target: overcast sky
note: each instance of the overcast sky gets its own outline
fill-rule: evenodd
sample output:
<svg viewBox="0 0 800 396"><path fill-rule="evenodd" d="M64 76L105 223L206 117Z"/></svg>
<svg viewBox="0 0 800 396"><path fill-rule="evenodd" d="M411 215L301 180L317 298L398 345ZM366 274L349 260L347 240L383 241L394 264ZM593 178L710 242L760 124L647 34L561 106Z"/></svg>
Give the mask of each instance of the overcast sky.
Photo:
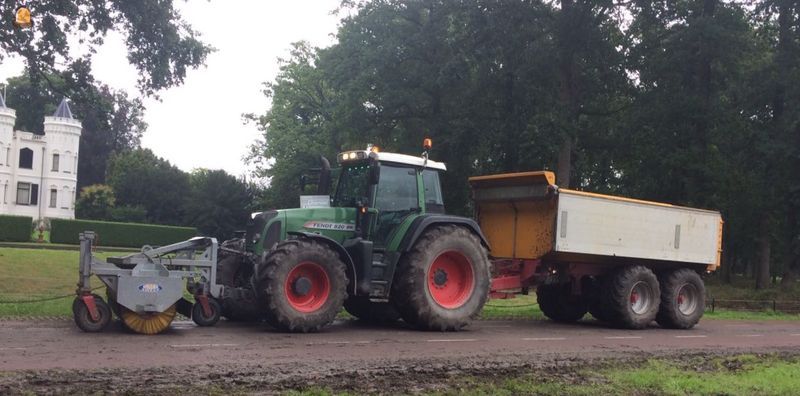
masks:
<svg viewBox="0 0 800 396"><path fill-rule="evenodd" d="M290 43L304 39L316 46L328 46L334 42L332 36L337 28L338 16L330 14L339 4L340 0L225 1L219 0L203 1L175 2L186 21L202 34L201 39L218 49L208 57L205 67L189 71L184 85L159 92L161 100L145 99L147 128L141 144L186 171L199 167L215 169L221 168L237 176L246 173L248 168L242 160L250 144L260 135L254 125L243 125L241 114L251 112L262 114L268 107L268 101L261 91L263 82L273 80L278 71L277 57L287 57ZM97 79L113 87L138 95L135 86L137 71L127 63L126 52L121 36L112 34L94 57L93 69ZM0 82L21 73L24 64L17 59L6 59L0 67Z"/></svg>

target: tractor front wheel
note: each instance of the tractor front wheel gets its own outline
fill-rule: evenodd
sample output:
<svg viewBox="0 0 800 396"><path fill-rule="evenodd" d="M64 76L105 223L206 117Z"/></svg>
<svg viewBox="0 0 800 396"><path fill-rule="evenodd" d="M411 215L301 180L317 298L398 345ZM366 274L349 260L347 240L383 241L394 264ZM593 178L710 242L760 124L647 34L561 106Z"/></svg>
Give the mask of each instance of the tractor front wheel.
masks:
<svg viewBox="0 0 800 396"><path fill-rule="evenodd" d="M348 282L345 271L345 264L337 253L325 244L307 239L295 239L281 242L256 266L255 286L265 309L267 322L280 330L294 332L314 332L331 323L342 308L346 295L346 287Z"/></svg>
<svg viewBox="0 0 800 396"><path fill-rule="evenodd" d="M392 290L393 302L406 322L426 330L449 331L459 330L468 324L470 320L478 314L487 300L491 275L487 252L476 235L465 228L453 225L435 226L425 232L416 242L412 250L404 256L399 264L397 276L393 283Z"/></svg>

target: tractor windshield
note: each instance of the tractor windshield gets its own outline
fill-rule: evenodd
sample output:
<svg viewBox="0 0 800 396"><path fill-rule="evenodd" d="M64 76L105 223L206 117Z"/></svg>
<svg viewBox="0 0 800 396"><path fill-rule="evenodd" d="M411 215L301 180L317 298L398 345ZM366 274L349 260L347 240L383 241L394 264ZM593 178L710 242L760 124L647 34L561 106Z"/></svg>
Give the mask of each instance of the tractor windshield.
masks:
<svg viewBox="0 0 800 396"><path fill-rule="evenodd" d="M354 207L360 201L366 204L368 197L369 164L365 163L343 168L340 173L336 190L332 204L335 207Z"/></svg>

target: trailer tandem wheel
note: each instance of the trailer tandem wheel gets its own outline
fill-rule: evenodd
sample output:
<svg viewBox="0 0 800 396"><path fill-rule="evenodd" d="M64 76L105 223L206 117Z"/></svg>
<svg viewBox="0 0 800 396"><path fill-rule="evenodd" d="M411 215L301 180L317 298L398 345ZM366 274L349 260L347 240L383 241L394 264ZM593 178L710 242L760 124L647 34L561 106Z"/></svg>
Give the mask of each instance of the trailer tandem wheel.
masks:
<svg viewBox="0 0 800 396"><path fill-rule="evenodd" d="M552 320L559 322L575 322L581 319L586 314L588 309L586 299L582 296L577 296L572 294L572 286L569 282L564 284L550 284L538 286L536 290L538 304L543 314Z"/></svg>
<svg viewBox="0 0 800 396"><path fill-rule="evenodd" d="M705 289L703 281L697 272L687 268L683 268L659 274L661 294L660 299L661 304L656 319L657 323L665 328L688 329L696 325L704 313L705 307Z"/></svg>
<svg viewBox="0 0 800 396"><path fill-rule="evenodd" d="M654 321L659 308L660 294L659 284L655 274L649 268L637 265L620 268L606 277L605 284L602 289L603 303L607 305L607 310L611 324L618 327L633 329L641 329L646 327Z"/></svg>

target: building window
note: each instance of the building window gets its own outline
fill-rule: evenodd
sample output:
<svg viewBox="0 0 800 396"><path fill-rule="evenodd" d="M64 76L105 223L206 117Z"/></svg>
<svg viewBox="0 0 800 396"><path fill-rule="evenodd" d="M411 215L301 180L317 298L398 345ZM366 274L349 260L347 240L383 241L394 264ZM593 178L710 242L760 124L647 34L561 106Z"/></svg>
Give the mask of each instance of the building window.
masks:
<svg viewBox="0 0 800 396"><path fill-rule="evenodd" d="M69 209L70 202L69 193L69 189L66 185L63 189L63 191L62 204L61 209Z"/></svg>
<svg viewBox="0 0 800 396"><path fill-rule="evenodd" d="M8 183L4 184L3 202L5 204L7 204L7 200L8 184L6 184Z"/></svg>
<svg viewBox="0 0 800 396"><path fill-rule="evenodd" d="M29 169L33 169L33 151L28 148L21 148L19 154L19 168Z"/></svg>
<svg viewBox="0 0 800 396"><path fill-rule="evenodd" d="M38 185L29 183L19 182L17 192L17 199L16 203L19 205L38 205Z"/></svg>
<svg viewBox="0 0 800 396"><path fill-rule="evenodd" d="M57 205L57 189L51 189L50 192L50 200L49 207L51 208L55 208Z"/></svg>
<svg viewBox="0 0 800 396"><path fill-rule="evenodd" d="M60 159L59 154L53 154L52 163L52 169L50 169L54 172L58 172L59 170L59 163Z"/></svg>
<svg viewBox="0 0 800 396"><path fill-rule="evenodd" d="M10 154L11 148L9 147L7 148L6 149L6 166L9 166L10 168Z"/></svg>

